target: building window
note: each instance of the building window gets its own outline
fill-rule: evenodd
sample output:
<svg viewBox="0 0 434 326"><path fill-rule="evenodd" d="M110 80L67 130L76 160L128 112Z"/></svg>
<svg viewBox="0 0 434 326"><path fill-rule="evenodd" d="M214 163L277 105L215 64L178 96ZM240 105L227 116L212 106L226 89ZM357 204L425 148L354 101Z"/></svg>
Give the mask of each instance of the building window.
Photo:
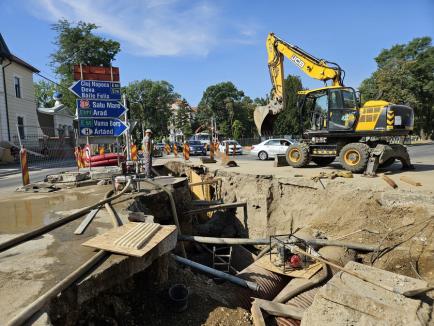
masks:
<svg viewBox="0 0 434 326"><path fill-rule="evenodd" d="M19 116L17 118L17 122L19 133L20 140L21 139L25 139L24 124L24 118Z"/></svg>
<svg viewBox="0 0 434 326"><path fill-rule="evenodd" d="M20 78L16 77L14 77L14 81L15 93L17 98L21 98L21 91L20 82Z"/></svg>

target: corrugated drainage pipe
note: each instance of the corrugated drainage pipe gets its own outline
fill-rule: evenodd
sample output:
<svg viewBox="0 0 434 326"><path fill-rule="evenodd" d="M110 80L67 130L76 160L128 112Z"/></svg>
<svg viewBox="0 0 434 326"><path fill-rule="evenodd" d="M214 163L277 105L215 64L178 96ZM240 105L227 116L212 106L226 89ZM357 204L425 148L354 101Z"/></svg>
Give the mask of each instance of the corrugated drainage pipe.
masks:
<svg viewBox="0 0 434 326"><path fill-rule="evenodd" d="M250 309L252 300L251 301L251 297L255 297L267 300L272 300L285 286L288 282L289 278L286 276L280 274L274 273L256 265L253 263L237 274L237 277L244 279L244 280L257 283L259 286L259 291L255 292L250 291L247 289L241 289L237 291L238 299L237 297L238 302L236 304L246 309Z"/></svg>

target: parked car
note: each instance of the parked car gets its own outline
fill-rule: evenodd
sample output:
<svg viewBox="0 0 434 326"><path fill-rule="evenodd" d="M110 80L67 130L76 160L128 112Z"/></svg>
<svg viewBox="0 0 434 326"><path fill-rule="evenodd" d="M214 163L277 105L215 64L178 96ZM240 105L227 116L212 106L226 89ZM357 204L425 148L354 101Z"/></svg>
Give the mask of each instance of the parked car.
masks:
<svg viewBox="0 0 434 326"><path fill-rule="evenodd" d="M153 157L162 157L163 155L164 148L165 144L163 143L156 143L155 145L154 143L153 153Z"/></svg>
<svg viewBox="0 0 434 326"><path fill-rule="evenodd" d="M229 146L229 154L233 154L234 144L236 147L236 154L239 155L243 154L243 149L242 147L237 141L233 140L224 140L226 141L222 141L219 146L219 151L221 152L225 152L226 150L226 144L230 145Z"/></svg>
<svg viewBox="0 0 434 326"><path fill-rule="evenodd" d="M197 140L191 140L187 142L190 148L190 155L202 155L206 156L207 153L204 144Z"/></svg>
<svg viewBox="0 0 434 326"><path fill-rule="evenodd" d="M288 147L294 143L292 140L284 139L269 139L251 147L251 154L257 156L261 160L266 160L274 157L278 154L286 154Z"/></svg>

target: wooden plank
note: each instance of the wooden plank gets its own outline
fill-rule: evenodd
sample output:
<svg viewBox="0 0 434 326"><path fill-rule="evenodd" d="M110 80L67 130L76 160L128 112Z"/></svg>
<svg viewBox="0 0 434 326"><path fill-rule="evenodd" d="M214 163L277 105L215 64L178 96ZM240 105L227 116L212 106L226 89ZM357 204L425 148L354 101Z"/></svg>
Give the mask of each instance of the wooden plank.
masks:
<svg viewBox="0 0 434 326"><path fill-rule="evenodd" d="M80 224L74 232L74 234L79 235L81 235L86 229L98 212L99 210L99 208L98 208L90 211L85 218Z"/></svg>
<svg viewBox="0 0 434 326"><path fill-rule="evenodd" d="M113 242L115 243L113 244L124 247L139 249L154 233L158 231L160 225L156 223L136 223L136 225L122 236Z"/></svg>
<svg viewBox="0 0 434 326"><path fill-rule="evenodd" d="M130 222L122 226L108 231L89 240L81 245L100 249L120 254L131 256L142 257L161 242L164 242L171 234L176 233L176 226L172 225L161 225L157 232L153 234L142 248L138 249L119 246L114 244L114 240L119 238L132 229L138 223L134 222ZM176 244L176 234L174 237L169 238L174 241L173 248Z"/></svg>
<svg viewBox="0 0 434 326"><path fill-rule="evenodd" d="M411 185L416 186L421 186L423 185L419 182L415 181L407 176L402 176L401 175L400 180Z"/></svg>
<svg viewBox="0 0 434 326"><path fill-rule="evenodd" d="M251 309L251 313L253 318L253 322L254 326L266 326L265 321L262 314L261 310L257 303L253 302Z"/></svg>
<svg viewBox="0 0 434 326"><path fill-rule="evenodd" d="M300 278L309 279L319 271L322 269L322 264L318 262L312 264L303 269L299 269L291 270L283 272L283 267L278 267L274 265L270 259L270 255L268 254L262 257L253 263L256 265L275 273L292 277ZM272 261L276 254L272 254Z"/></svg>
<svg viewBox="0 0 434 326"><path fill-rule="evenodd" d="M382 178L385 182L389 184L389 186L390 186L395 189L396 188L399 186L389 177L385 175L383 175Z"/></svg>
<svg viewBox="0 0 434 326"><path fill-rule="evenodd" d="M262 309L266 311L269 314L274 316L287 317L299 320L301 320L305 309L303 308L297 307L293 305L278 303L257 298L254 299L254 304L258 305Z"/></svg>

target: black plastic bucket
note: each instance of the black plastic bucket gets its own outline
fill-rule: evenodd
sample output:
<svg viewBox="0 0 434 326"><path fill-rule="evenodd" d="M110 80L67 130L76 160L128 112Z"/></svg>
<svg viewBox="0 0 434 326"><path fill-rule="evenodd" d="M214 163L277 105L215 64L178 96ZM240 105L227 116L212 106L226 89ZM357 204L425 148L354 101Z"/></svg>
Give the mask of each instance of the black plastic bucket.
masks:
<svg viewBox="0 0 434 326"><path fill-rule="evenodd" d="M185 285L181 284L177 284L170 287L169 292L169 297L171 300L173 304L173 310L177 312L181 312L187 309L188 303L189 290L188 289Z"/></svg>

